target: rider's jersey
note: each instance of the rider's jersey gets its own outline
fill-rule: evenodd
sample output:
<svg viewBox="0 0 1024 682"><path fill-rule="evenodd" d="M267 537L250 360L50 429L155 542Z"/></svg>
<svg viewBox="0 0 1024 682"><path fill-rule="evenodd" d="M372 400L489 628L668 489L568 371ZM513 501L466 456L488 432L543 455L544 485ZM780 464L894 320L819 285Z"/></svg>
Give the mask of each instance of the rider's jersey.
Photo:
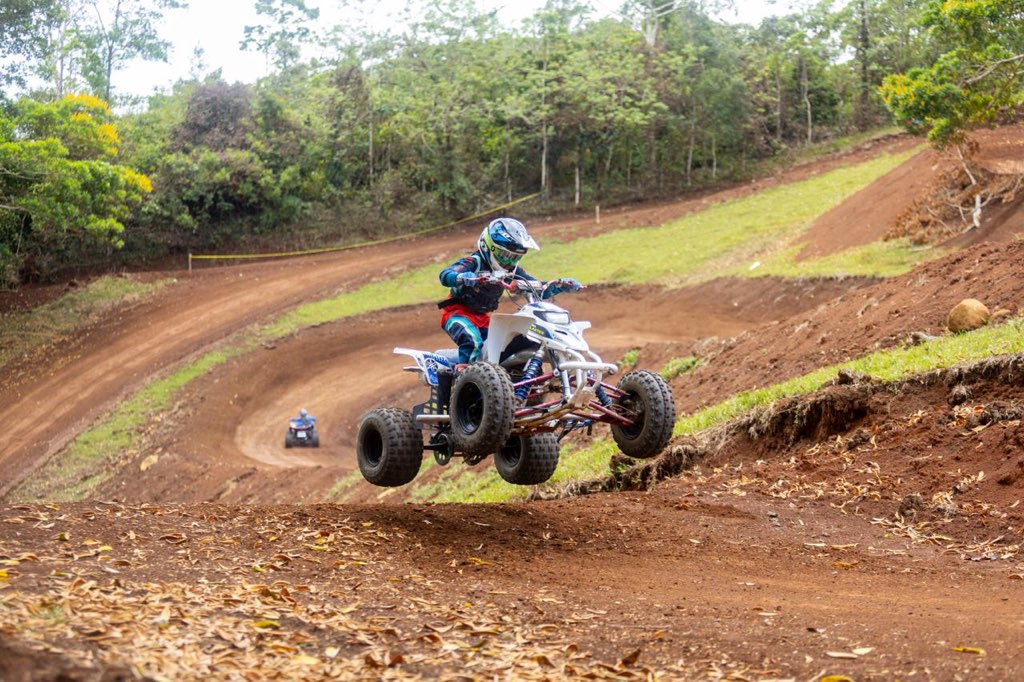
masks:
<svg viewBox="0 0 1024 682"><path fill-rule="evenodd" d="M439 308L444 310L441 321L442 327L452 316L463 316L479 328L483 329L489 327L490 313L497 309L504 288L496 284L482 283L473 288L458 285L458 274L467 272L483 275L491 273L486 257L477 250L442 270L439 277L442 284L450 288L450 293L448 298L438 303ZM537 281L517 265L513 271L516 278Z"/></svg>

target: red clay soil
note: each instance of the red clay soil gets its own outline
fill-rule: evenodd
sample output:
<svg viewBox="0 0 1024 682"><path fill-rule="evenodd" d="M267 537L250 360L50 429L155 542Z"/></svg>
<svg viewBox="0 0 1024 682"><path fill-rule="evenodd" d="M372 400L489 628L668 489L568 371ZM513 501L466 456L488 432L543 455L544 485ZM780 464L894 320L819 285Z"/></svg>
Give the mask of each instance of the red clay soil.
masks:
<svg viewBox="0 0 1024 682"><path fill-rule="evenodd" d="M993 311L1005 310L1015 315L1024 307L1024 279L1020 275L1020 263L1024 261L1024 240L1001 244L983 244L922 265L907 274L835 298L809 312L763 326L730 339L650 351L668 356L694 354L704 357L708 364L676 381L673 388L680 408L686 412L720 401L740 391L778 383L822 367L859 357L875 350L894 347L907 342L916 331L935 336L944 333L948 311L963 298L978 298Z"/></svg>
<svg viewBox="0 0 1024 682"><path fill-rule="evenodd" d="M963 216L949 204L956 197L962 204L969 220L976 190L968 187L970 182L954 149L938 152L928 148L818 218L805 235L806 244L797 259L816 258L890 237L908 237L921 243L942 243L947 248L961 248L988 241L1010 241L1024 229L1024 213L1020 210L1024 197L1019 191L1024 185L1024 126L1015 125L973 132L969 146L973 151L970 160L978 181L994 189L1002 197L987 204L982 213L980 229L967 230Z"/></svg>
<svg viewBox="0 0 1024 682"><path fill-rule="evenodd" d="M176 409L148 426L143 449L93 503L0 506L0 680L109 679L429 679L1006 680L1024 677L1024 562L1021 558L1024 480L1019 357L891 387L853 379L694 440L679 440L642 475L631 469L611 482L643 489L506 505L414 505L410 504L247 506L237 500L298 502L319 496L351 463L351 415L361 407L418 400L421 391L389 353L391 345L446 346L434 311L424 305L314 328L230 363L191 386ZM973 247L892 281L720 281L676 291L600 287L566 303L578 317L596 321L589 340L608 359L637 344L645 367L696 351L708 364L673 383L678 404L686 410L898 342L914 331L938 334L949 306L968 295L1017 312L1024 291L1017 275L1024 242ZM49 434L75 434L89 417L167 366L211 347L226 332L405 262L424 245L402 243L355 254L206 271L89 330L72 349L54 349L53 374L31 365L2 376L0 422L29 431L33 412L44 427L24 438L6 427L0 460L4 478L24 472L46 455ZM325 415L323 450L278 450L285 416L302 404ZM471 231L428 242L436 253L461 250ZM169 500L236 500L231 506ZM104 370L76 383L77 374L98 365Z"/></svg>
<svg viewBox="0 0 1024 682"><path fill-rule="evenodd" d="M905 237L918 244L942 244L951 248L961 248L987 241L1010 241L1024 228L1024 220L1019 209L1024 198L1020 191L1024 186L1024 158L1020 155L1024 146L1024 126L1017 124L990 130L975 131L962 146L954 146L931 156L935 160L931 172L921 176L923 190L919 182L908 206L892 221L886 237ZM975 208L981 208L976 227L974 217Z"/></svg>
<svg viewBox="0 0 1024 682"><path fill-rule="evenodd" d="M813 259L880 240L888 233L895 219L906 210L909 202L923 193L932 177L936 163L936 153L930 150L921 152L817 218L801 240L808 242L798 255L797 260Z"/></svg>

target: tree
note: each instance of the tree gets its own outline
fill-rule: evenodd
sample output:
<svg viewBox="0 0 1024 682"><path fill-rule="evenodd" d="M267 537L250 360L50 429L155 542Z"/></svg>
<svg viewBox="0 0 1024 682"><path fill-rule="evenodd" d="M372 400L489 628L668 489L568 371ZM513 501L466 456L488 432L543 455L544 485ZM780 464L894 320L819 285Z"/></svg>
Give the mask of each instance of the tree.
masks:
<svg viewBox="0 0 1024 682"><path fill-rule="evenodd" d="M90 0L93 13L90 23L80 30L85 44L84 76L96 94L109 102L113 92L113 73L133 59L138 58L150 61L166 60L170 44L160 37L158 27L166 10L186 8L188 3L182 0Z"/></svg>
<svg viewBox="0 0 1024 682"><path fill-rule="evenodd" d="M98 246L117 249L123 245L124 221L130 216L132 207L153 189L148 178L116 162L120 140L106 103L87 95L72 95L54 103L45 104L28 100L19 101L12 115L0 115L0 275L7 284L15 284L24 274L46 277L57 264L70 261Z"/></svg>
<svg viewBox="0 0 1024 682"><path fill-rule="evenodd" d="M49 85L46 95L53 99L60 99L70 92L85 90L86 83L83 78L83 70L87 51L93 40L89 37L86 28L92 15L92 9L88 0L54 0L54 10L38 23L36 39L41 47L33 71Z"/></svg>
<svg viewBox="0 0 1024 682"><path fill-rule="evenodd" d="M930 0L924 21L946 50L931 67L913 69L886 78L881 89L886 105L902 125L915 132L928 132L929 139L938 147L961 141L968 130L993 123L1004 110L1014 109L1024 103L1024 6L1017 0Z"/></svg>
<svg viewBox="0 0 1024 682"><path fill-rule="evenodd" d="M927 33L921 25L923 6L919 0L848 0L845 6L827 17L838 33L842 46L853 53L854 59L849 65L849 81L857 84L852 94L853 116L858 128L864 129L877 123L885 109L878 95L878 88L885 76L894 72L900 72L929 61ZM825 5L830 6L834 0L826 0Z"/></svg>
<svg viewBox="0 0 1024 682"><path fill-rule="evenodd" d="M42 46L39 40L38 27L49 22L58 10L56 3L50 0L5 0L0 6L0 87L5 87L13 84L24 85L24 74L35 60L39 58Z"/></svg>
<svg viewBox="0 0 1024 682"><path fill-rule="evenodd" d="M300 60L302 45L309 44L314 37L314 33L309 24L319 18L319 9L308 7L303 0L256 0L256 13L267 18L267 22L244 27L244 40L240 44L241 48L246 50L254 48L265 55L267 62L282 70L288 69Z"/></svg>

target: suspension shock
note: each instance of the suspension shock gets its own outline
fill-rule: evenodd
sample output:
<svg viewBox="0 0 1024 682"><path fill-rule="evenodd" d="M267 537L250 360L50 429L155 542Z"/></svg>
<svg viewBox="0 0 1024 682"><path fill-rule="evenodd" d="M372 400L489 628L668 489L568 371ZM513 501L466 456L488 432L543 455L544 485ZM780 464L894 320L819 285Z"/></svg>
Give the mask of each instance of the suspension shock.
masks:
<svg viewBox="0 0 1024 682"><path fill-rule="evenodd" d="M595 392L596 396L602 405L606 407L610 405L612 401L601 384L597 382Z"/></svg>
<svg viewBox="0 0 1024 682"><path fill-rule="evenodd" d="M520 382L527 382L535 378L540 375L543 364L543 352L540 350L529 359L525 366L521 377ZM530 385L525 383L515 389L516 398L521 401L525 400L530 391Z"/></svg>

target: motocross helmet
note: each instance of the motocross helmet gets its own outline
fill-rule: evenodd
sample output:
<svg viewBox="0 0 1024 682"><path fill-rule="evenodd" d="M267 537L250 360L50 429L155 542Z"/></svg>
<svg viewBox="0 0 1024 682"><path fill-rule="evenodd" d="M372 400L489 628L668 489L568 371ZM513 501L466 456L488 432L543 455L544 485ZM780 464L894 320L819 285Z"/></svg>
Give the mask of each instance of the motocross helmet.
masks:
<svg viewBox="0 0 1024 682"><path fill-rule="evenodd" d="M308 416L308 412L305 408L301 408L299 412L299 416L302 418L306 418Z"/></svg>
<svg viewBox="0 0 1024 682"><path fill-rule="evenodd" d="M513 218L504 217L493 220L482 232L478 242L478 250L488 258L492 268L496 270L513 270L529 249L539 250L539 246L536 242L528 233L523 223Z"/></svg>

